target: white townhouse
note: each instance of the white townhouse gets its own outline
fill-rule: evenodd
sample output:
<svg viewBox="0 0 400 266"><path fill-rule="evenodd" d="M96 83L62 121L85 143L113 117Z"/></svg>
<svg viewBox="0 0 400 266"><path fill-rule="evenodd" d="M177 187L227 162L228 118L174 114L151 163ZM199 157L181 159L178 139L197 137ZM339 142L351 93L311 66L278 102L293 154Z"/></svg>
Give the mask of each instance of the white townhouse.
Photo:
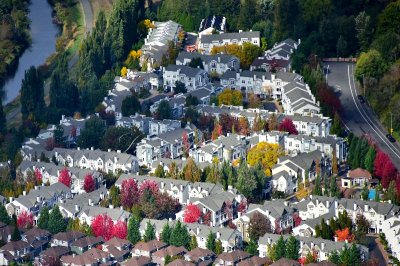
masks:
<svg viewBox="0 0 400 266"><path fill-rule="evenodd" d="M129 218L131 217L131 213L124 211L121 206L121 208L115 208L95 206L87 206L79 213L77 217L82 225L85 223L90 226L95 218L96 218L96 216L105 214L112 219L113 222L115 223L119 221L128 222Z"/></svg>
<svg viewBox="0 0 400 266"><path fill-rule="evenodd" d="M29 161L22 161L17 170L21 172L25 179L30 175L34 176L37 170L42 176L42 182L46 184L47 182L51 185L57 183L61 171L66 167L64 166L56 165L52 163L39 162ZM67 169L72 181L71 186L71 192L74 194L79 194L86 193L84 189L84 180L87 175L91 175L94 180L96 188L99 188L103 183L103 175L99 172L93 170L71 167Z"/></svg>
<svg viewBox="0 0 400 266"><path fill-rule="evenodd" d="M105 111L109 113L114 113L116 120L122 118L122 103L125 98L132 95L132 92L128 90L123 90L119 91L115 89L113 89L108 91L108 95L103 100L102 104L105 108Z"/></svg>
<svg viewBox="0 0 400 266"><path fill-rule="evenodd" d="M214 96L215 94L215 93L211 86L210 84L209 86L201 87L197 89L191 91L185 94L187 98L190 95L198 99L199 105L209 105L210 103L212 93Z"/></svg>
<svg viewBox="0 0 400 266"><path fill-rule="evenodd" d="M282 105L285 114L289 115L298 114L318 114L320 111L320 106L314 95L312 93L308 85L308 84L297 81L296 82L292 82L288 84L283 87L282 96Z"/></svg>
<svg viewBox="0 0 400 266"><path fill-rule="evenodd" d="M125 173L138 172L139 170L138 160L135 156L119 151L116 152L109 150L107 152L96 149L73 149L55 148L53 151L54 157L55 155L57 161L62 165L70 167L76 167L86 169L96 170L101 171L108 173L109 172L116 173L120 171Z"/></svg>
<svg viewBox="0 0 400 266"><path fill-rule="evenodd" d="M172 113L172 118L175 119L180 119L183 117L184 113L184 109L186 101L186 97L187 96L182 93L178 93L180 94L176 94L172 97L168 97L162 98L152 104L149 109L152 114L156 113L161 102L166 101L169 105L171 107Z"/></svg>
<svg viewBox="0 0 400 266"><path fill-rule="evenodd" d="M255 147L258 143L262 142L266 142L272 144L276 144L280 146L280 147L284 147L285 140L288 135L288 133L287 132L273 131L270 131L266 132L255 132L251 135L247 137L250 143L250 148Z"/></svg>
<svg viewBox="0 0 400 266"><path fill-rule="evenodd" d="M283 89L287 84L294 82L301 82L303 79L303 77L297 74L288 72L280 72L276 73L245 70L241 72L229 71L225 72L221 77L221 85L225 88L229 88L239 90L246 93L253 93L263 98L282 99Z"/></svg>
<svg viewBox="0 0 400 266"><path fill-rule="evenodd" d="M149 123L154 119L150 117L146 117L145 115L136 114L128 117L122 117L115 121L116 122L116 126L128 128L136 127L142 132L147 135L148 133L149 135Z"/></svg>
<svg viewBox="0 0 400 266"><path fill-rule="evenodd" d="M214 46L223 46L227 44L235 44L242 45L245 43L251 43L255 45L260 46L261 45L260 38L260 31L250 31L246 32L240 31L237 33L225 33L208 35L204 35L200 36L199 40L198 49L205 53L205 54L209 54Z"/></svg>
<svg viewBox="0 0 400 266"><path fill-rule="evenodd" d="M181 128L181 124L182 124L180 120L170 120L172 119L156 120L152 119L149 123L149 129L148 134L151 135L159 135L169 131L172 131Z"/></svg>
<svg viewBox="0 0 400 266"><path fill-rule="evenodd" d="M49 186L35 186L35 188L30 190L28 194L24 191L23 195L22 195L15 199L10 198L9 203L5 206L8 214L11 216L14 214L18 216L22 211L26 212L31 213L35 216L35 221L41 209L45 206L52 208L58 201L70 198L72 197L71 191L68 187L61 183L56 183Z"/></svg>
<svg viewBox="0 0 400 266"><path fill-rule="evenodd" d="M332 197L320 196L311 195L307 198L302 200L293 206L299 210L299 216L304 220L310 220L326 215L330 213L334 215L335 211L334 209L335 205L336 198Z"/></svg>
<svg viewBox="0 0 400 266"><path fill-rule="evenodd" d="M335 135L331 135L324 137L320 137L304 135L286 135L284 142L284 147L285 153L289 155L294 156L301 153L306 153L317 150L322 152L328 157L332 158L334 149L335 151L335 155L339 163L345 161L347 153L347 147L346 143L344 139Z"/></svg>
<svg viewBox="0 0 400 266"><path fill-rule="evenodd" d="M264 52L266 53L265 54L266 58L271 59L282 60L289 61L291 56L298 48L301 43L301 41L299 38L297 42L292 39L289 38L279 43L275 43L273 47Z"/></svg>
<svg viewBox="0 0 400 266"><path fill-rule="evenodd" d="M305 257L309 254L316 254L317 258L317 261L327 261L331 253L335 251L339 252L344 249L346 242L337 242L320 238L306 237L295 236L300 243L299 256L301 257ZM263 258L268 256L268 249L277 242L281 235L275 234L270 234L268 233L259 239L258 244L259 256ZM356 245L360 252L361 261L367 261L369 257L369 252L368 248L362 245ZM284 240L288 239L290 235L283 235Z"/></svg>
<svg viewBox="0 0 400 266"><path fill-rule="evenodd" d="M188 66L184 65L169 65L163 69L163 84L165 88L173 88L176 86L176 82L180 82L185 84L187 90L190 91L196 89L197 87L204 86L208 85L210 81L209 78L208 73L204 70L200 68L192 68Z"/></svg>
<svg viewBox="0 0 400 266"><path fill-rule="evenodd" d="M400 244L399 246L400 240L400 217L398 216L394 216L382 222L382 234L383 232L388 243L388 247L391 251L391 255L396 258L400 260Z"/></svg>
<svg viewBox="0 0 400 266"><path fill-rule="evenodd" d="M331 122L331 118L325 117L321 114L301 115L288 115L280 117L279 121L281 121L285 118L288 118L292 120L299 134L318 137L326 137L330 135Z"/></svg>
<svg viewBox="0 0 400 266"><path fill-rule="evenodd" d="M209 35L216 31L220 33L225 32L226 30L226 17L213 15L203 19L202 20L200 24L198 32L199 32L199 36L205 35Z"/></svg>
<svg viewBox="0 0 400 266"><path fill-rule="evenodd" d="M176 60L176 65L189 65L193 59L200 59L202 62L203 69L210 75L214 73L221 75L225 73L225 72L229 70L233 71L238 72L240 67L240 61L236 56L225 54L207 55L198 53L180 52Z"/></svg>

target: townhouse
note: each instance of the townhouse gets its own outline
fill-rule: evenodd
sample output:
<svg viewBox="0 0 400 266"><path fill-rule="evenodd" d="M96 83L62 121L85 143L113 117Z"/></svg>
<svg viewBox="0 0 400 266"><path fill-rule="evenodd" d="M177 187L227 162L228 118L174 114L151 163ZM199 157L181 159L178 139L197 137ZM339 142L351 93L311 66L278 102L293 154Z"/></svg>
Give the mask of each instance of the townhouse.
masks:
<svg viewBox="0 0 400 266"><path fill-rule="evenodd" d="M283 60L288 61L290 60L290 57L298 48L301 43L301 41L299 38L297 42L292 39L289 38L279 43L275 43L273 47L272 48L265 51L265 57L269 59Z"/></svg>
<svg viewBox="0 0 400 266"><path fill-rule="evenodd" d="M319 103L311 91L308 85L298 81L292 82L283 87L282 96L282 105L285 114L289 115L298 114L316 114L320 113L320 107Z"/></svg>
<svg viewBox="0 0 400 266"><path fill-rule="evenodd" d="M142 256L151 258L154 252L165 248L169 245L165 243L154 239L147 242L138 242L133 248L131 252L133 257L138 257ZM158 231L158 234L160 234L160 231ZM147 227L147 221L146 223L145 227L146 225ZM144 230L143 233L141 232L143 234L144 234Z"/></svg>
<svg viewBox="0 0 400 266"><path fill-rule="evenodd" d="M203 19L202 20L200 24L198 32L199 32L199 36L207 34L211 34L216 31L220 33L227 31L226 30L226 17L213 15Z"/></svg>
<svg viewBox="0 0 400 266"><path fill-rule="evenodd" d="M201 87L199 88L189 92L184 96L188 97L190 95L198 100L198 104L201 105L210 105L211 95L215 95L215 92L211 85L207 85L209 86Z"/></svg>
<svg viewBox="0 0 400 266"><path fill-rule="evenodd" d="M255 45L260 46L261 45L260 38L260 31L250 31L246 32L240 31L236 33L226 33L206 35L200 35L199 40L198 49L206 54L210 54L213 47L216 46L222 46L231 44L235 44L242 45L245 43L251 43Z"/></svg>
<svg viewBox="0 0 400 266"><path fill-rule="evenodd" d="M289 60L281 59L269 58L264 56L262 57L257 57L257 58L253 60L252 64L250 66L250 70L252 71L263 70L267 72L290 72L292 68L291 65L291 61Z"/></svg>
<svg viewBox="0 0 400 266"><path fill-rule="evenodd" d="M201 59L203 68L209 75L214 74L223 75L227 70L238 72L240 67L240 61L236 56L225 54L207 55L198 53L180 52L176 60L176 65L189 65L193 59Z"/></svg>
<svg viewBox="0 0 400 266"><path fill-rule="evenodd" d="M152 23L153 27L150 28L148 33L144 41L144 44L141 48L140 64L143 66L147 64L147 70L150 71L156 68L161 65L163 56L167 53L169 42L176 44L178 41L178 35L182 30L182 26L177 23L172 21L162 22L157 22L153 21Z"/></svg>
<svg viewBox="0 0 400 266"><path fill-rule="evenodd" d="M184 159L176 159L164 158L160 158L152 162L150 169L150 174L155 174L156 169L162 167L162 168L166 174L167 173L171 172L171 167L172 165L178 169L183 169L187 164L188 160ZM204 163L196 163L197 167L198 167L202 170L203 170L207 167L212 165L213 164L206 162L202 162Z"/></svg>
<svg viewBox="0 0 400 266"><path fill-rule="evenodd" d="M35 257L34 264L32 265L39 266L43 266L52 265L53 262L59 261L60 257L67 255L70 251L69 248L60 246L55 246L57 247L52 247L48 248L39 254L39 256Z"/></svg>
<svg viewBox="0 0 400 266"><path fill-rule="evenodd" d="M122 104L124 99L132 95L132 92L128 90L124 90L118 91L117 89L113 89L108 92L108 94L104 99L102 103L104 107L106 112L113 113L114 113L116 120L122 118Z"/></svg>
<svg viewBox="0 0 400 266"><path fill-rule="evenodd" d="M294 216L297 215L297 210L291 206L290 206L288 202L283 200L275 200L273 201L265 201L264 204L250 204L248 207L247 212L243 214L233 221L237 228L241 233L244 240L248 242L250 239L248 230L251 218L256 212L260 213L266 217L270 221L271 225L270 231L278 233L281 232L288 228L294 228Z"/></svg>
<svg viewBox="0 0 400 266"><path fill-rule="evenodd" d="M364 187L367 183L367 182L371 181L372 177L371 173L367 170L361 168L357 168L352 170L348 171L347 175L342 177L341 180L341 185L343 188Z"/></svg>
<svg viewBox="0 0 400 266"><path fill-rule="evenodd" d="M127 117L122 117L118 120L116 120L116 126L128 128L132 128L134 126L138 128L142 132L146 135L158 135L181 127L181 121L177 120L165 119L161 120L157 120L151 117L147 117L144 115L137 114Z"/></svg>
<svg viewBox="0 0 400 266"><path fill-rule="evenodd" d="M121 208L114 208L111 206L107 207L93 206L86 206L78 215L77 217L83 225L84 222L90 226L92 222L98 215L102 215L106 214L107 216L111 218L114 223L121 221L128 222L128 220L131 216L131 213L125 211Z"/></svg>
<svg viewBox="0 0 400 266"><path fill-rule="evenodd" d="M292 120L299 134L318 137L326 137L330 135L330 131L332 119L328 117L325 117L321 114L301 115L297 114L295 115L288 115L279 117L278 120L281 121L286 117Z"/></svg>
<svg viewBox="0 0 400 266"><path fill-rule="evenodd" d="M29 258L31 255L30 250L30 246L27 242L20 240L18 241L13 241L9 242L0 248L0 265L12 265L13 262L18 263L22 263L24 258Z"/></svg>
<svg viewBox="0 0 400 266"><path fill-rule="evenodd" d="M124 153L120 151L115 152L110 150L106 151L102 151L98 149L94 150L93 148L89 149L73 149L55 148L52 152L56 159L59 164L67 166L100 171L116 173L120 171L125 173L138 172L139 168L138 159L134 156L130 154Z"/></svg>
<svg viewBox="0 0 400 266"><path fill-rule="evenodd" d="M216 265L224 266L237 265L241 262L251 257L252 256L248 253L244 251L240 250L236 250L232 252L225 252L219 255L215 261Z"/></svg>
<svg viewBox="0 0 400 266"><path fill-rule="evenodd" d="M186 101L186 97L187 96L182 93L178 93L180 94L176 94L172 97L167 97L161 98L156 101L150 105L149 109L152 114L156 113L161 102L166 101L169 105L171 109L171 115L173 119L180 119L183 117L184 113L184 109Z"/></svg>
<svg viewBox="0 0 400 266"><path fill-rule="evenodd" d="M35 188L30 190L28 194L24 193L16 199L10 198L9 202L6 206L6 210L10 216L14 215L14 214L18 216L22 211L33 214L34 215L35 223L40 210L45 206L51 208L58 202L65 199L71 198L72 194L70 188L61 183L56 183L49 186L35 186Z"/></svg>
<svg viewBox="0 0 400 266"><path fill-rule="evenodd" d="M80 194L85 193L84 186L84 180L86 176L91 175L95 181L95 185L96 189L103 185L103 175L99 172L92 170L88 169L74 168L75 167L66 168L65 166L57 165L51 163L28 161L22 161L20 165L18 166L17 171L21 172L21 173L26 180L30 176L34 176L37 172L41 174L42 178L42 182L46 184L48 183L51 185L57 183L60 173L63 169L67 169L72 181L71 186L71 193L76 194Z"/></svg>
<svg viewBox="0 0 400 266"><path fill-rule="evenodd" d="M400 240L400 217L398 216L394 216L387 219L382 222L382 232L385 236L387 243L388 248L391 250L391 255L396 258L400 260L400 244L399 246Z"/></svg>
<svg viewBox="0 0 400 266"><path fill-rule="evenodd" d="M298 154L311 152L317 150L322 152L328 157L333 158L333 153L335 150L335 156L339 163L346 161L347 153L347 148L346 141L342 138L335 135L330 135L323 137L310 136L301 134L299 135L286 135L284 142L284 149L286 154L293 156Z"/></svg>
<svg viewBox="0 0 400 266"><path fill-rule="evenodd" d="M343 242L337 242L320 238L304 237L296 236L296 239L300 242L299 257L306 257L309 253L317 255L317 261L324 261L328 260L331 253L335 251L339 252L344 249L347 243ZM268 256L268 250L271 246L277 242L281 235L267 233L259 239L258 244L259 256L263 258ZM368 248L362 245L357 245L359 250L362 262L368 260L369 256L369 252ZM289 238L289 235L282 235L285 241Z"/></svg>
<svg viewBox="0 0 400 266"><path fill-rule="evenodd" d="M266 132L260 131L262 132L255 132L251 135L246 138L249 140L250 148L251 148L257 145L258 143L263 142L267 142L271 144L276 144L280 146L280 147L284 147L285 141L289 134L286 132L274 131L270 131Z"/></svg>
<svg viewBox="0 0 400 266"><path fill-rule="evenodd" d="M195 88L208 85L210 81L208 73L204 70L200 68L192 68L188 66L184 65L169 65L163 69L163 84L165 88L173 89L176 85L177 81L183 83L188 91L194 90Z"/></svg>
<svg viewBox="0 0 400 266"><path fill-rule="evenodd" d="M48 244L50 241L52 236L50 232L46 230L38 228L32 228L25 232L21 235L21 240L26 242L30 245L31 249L30 252L34 258L35 257L38 256L42 251L46 249Z"/></svg>
<svg viewBox="0 0 400 266"><path fill-rule="evenodd" d="M72 243L81 238L85 237L85 234L81 233L83 232L76 231L69 231L65 232L61 232L54 235L53 236L51 241L50 244L53 247L65 247L69 249Z"/></svg>
<svg viewBox="0 0 400 266"><path fill-rule="evenodd" d="M362 215L367 219L370 224L369 232L374 233L381 233L384 227L384 221L399 214L400 207L390 203L384 202L377 202L343 198L339 200L339 199L332 197L310 196L296 204L296 207L299 211L300 217L304 220L317 218L328 213L333 214L335 218L339 217L339 213L346 211L348 215L355 224L358 215Z"/></svg>
<svg viewBox="0 0 400 266"><path fill-rule="evenodd" d="M184 255L185 260L188 261L193 262L197 264L205 264L209 265L213 262L216 257L216 254L208 249L204 248L200 248L198 247L188 252Z"/></svg>
<svg viewBox="0 0 400 266"><path fill-rule="evenodd" d="M309 181L313 181L317 175L317 169L320 169L321 173L319 174L327 173L328 175L331 173L331 169L330 160L320 151L316 150L312 152L300 154L294 157L288 157L286 156L278 158L278 162L272 169L272 186L274 190L282 192L286 194L291 194L295 192L297 188L298 179L304 183L307 177Z"/></svg>
<svg viewBox="0 0 400 266"><path fill-rule="evenodd" d="M81 254L74 256L76 255L72 255L62 256L60 259L62 265L70 266L81 265L114 265L114 260L111 255L110 253L104 251L97 248L90 248L90 249Z"/></svg>
<svg viewBox="0 0 400 266"><path fill-rule="evenodd" d="M140 143L137 144L136 149L136 153L138 156L138 160L140 165L146 165L148 168L156 160L160 158L168 158L175 159L183 155L184 152L189 148L193 146L195 138L195 131L188 125L184 128L178 128L174 130L163 133L157 136L148 136L142 139ZM183 136L187 136L186 141Z"/></svg>

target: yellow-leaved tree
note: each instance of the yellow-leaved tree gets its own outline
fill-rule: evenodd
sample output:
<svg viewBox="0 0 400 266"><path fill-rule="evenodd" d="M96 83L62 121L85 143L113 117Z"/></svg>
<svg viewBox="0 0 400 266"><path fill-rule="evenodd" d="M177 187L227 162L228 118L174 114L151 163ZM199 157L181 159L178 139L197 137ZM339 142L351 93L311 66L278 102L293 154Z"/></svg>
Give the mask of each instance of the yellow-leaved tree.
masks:
<svg viewBox="0 0 400 266"><path fill-rule="evenodd" d="M121 75L122 77L126 77L128 71L126 67L125 66L121 68Z"/></svg>
<svg viewBox="0 0 400 266"><path fill-rule="evenodd" d="M225 105L230 105L241 106L242 104L243 97L241 92L240 91L232 90L228 88L218 95L218 104L220 105L224 104Z"/></svg>
<svg viewBox="0 0 400 266"><path fill-rule="evenodd" d="M271 170L273 166L277 163L279 156L283 155L283 151L282 150L278 144L273 144L265 142L261 142L249 150L247 157L247 161L250 166L254 166L258 164L259 163L261 164L265 172L266 176L271 176L272 172Z"/></svg>

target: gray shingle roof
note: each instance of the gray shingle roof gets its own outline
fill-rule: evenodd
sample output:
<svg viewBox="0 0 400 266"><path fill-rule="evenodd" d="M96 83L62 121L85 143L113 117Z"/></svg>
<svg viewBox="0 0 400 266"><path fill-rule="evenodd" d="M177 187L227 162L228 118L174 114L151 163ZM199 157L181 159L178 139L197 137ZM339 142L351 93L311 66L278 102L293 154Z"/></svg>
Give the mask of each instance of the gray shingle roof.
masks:
<svg viewBox="0 0 400 266"><path fill-rule="evenodd" d="M194 78L195 77L198 75L204 74L206 73L203 69L199 68L192 68L188 66L180 65L179 66L175 65L168 65L165 69L165 71L169 71L176 72L180 70L180 74L186 75L186 76Z"/></svg>
<svg viewBox="0 0 400 266"><path fill-rule="evenodd" d="M248 39L255 38L260 38L260 32L258 31L251 31L247 32L229 33L216 34L208 35L203 35L201 38L201 42L204 43L210 43L218 41L219 42L228 39L232 40L233 39L240 40L243 38L250 38Z"/></svg>

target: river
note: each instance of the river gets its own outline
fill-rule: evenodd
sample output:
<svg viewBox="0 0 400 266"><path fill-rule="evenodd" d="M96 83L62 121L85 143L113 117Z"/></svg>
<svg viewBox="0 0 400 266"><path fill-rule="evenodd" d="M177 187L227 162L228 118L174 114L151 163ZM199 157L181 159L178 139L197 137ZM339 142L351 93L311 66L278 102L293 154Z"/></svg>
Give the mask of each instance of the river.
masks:
<svg viewBox="0 0 400 266"><path fill-rule="evenodd" d="M52 9L47 0L32 0L29 7L30 11L28 16L31 21L30 28L32 42L30 47L26 50L19 59L19 62L14 76L7 79L4 86L5 96L3 103L5 104L9 103L17 97L20 91L21 84L26 70L33 65L37 67L43 64L49 56L55 52L55 47L56 39L60 32L59 27L55 24L53 24L52 17Z"/></svg>

